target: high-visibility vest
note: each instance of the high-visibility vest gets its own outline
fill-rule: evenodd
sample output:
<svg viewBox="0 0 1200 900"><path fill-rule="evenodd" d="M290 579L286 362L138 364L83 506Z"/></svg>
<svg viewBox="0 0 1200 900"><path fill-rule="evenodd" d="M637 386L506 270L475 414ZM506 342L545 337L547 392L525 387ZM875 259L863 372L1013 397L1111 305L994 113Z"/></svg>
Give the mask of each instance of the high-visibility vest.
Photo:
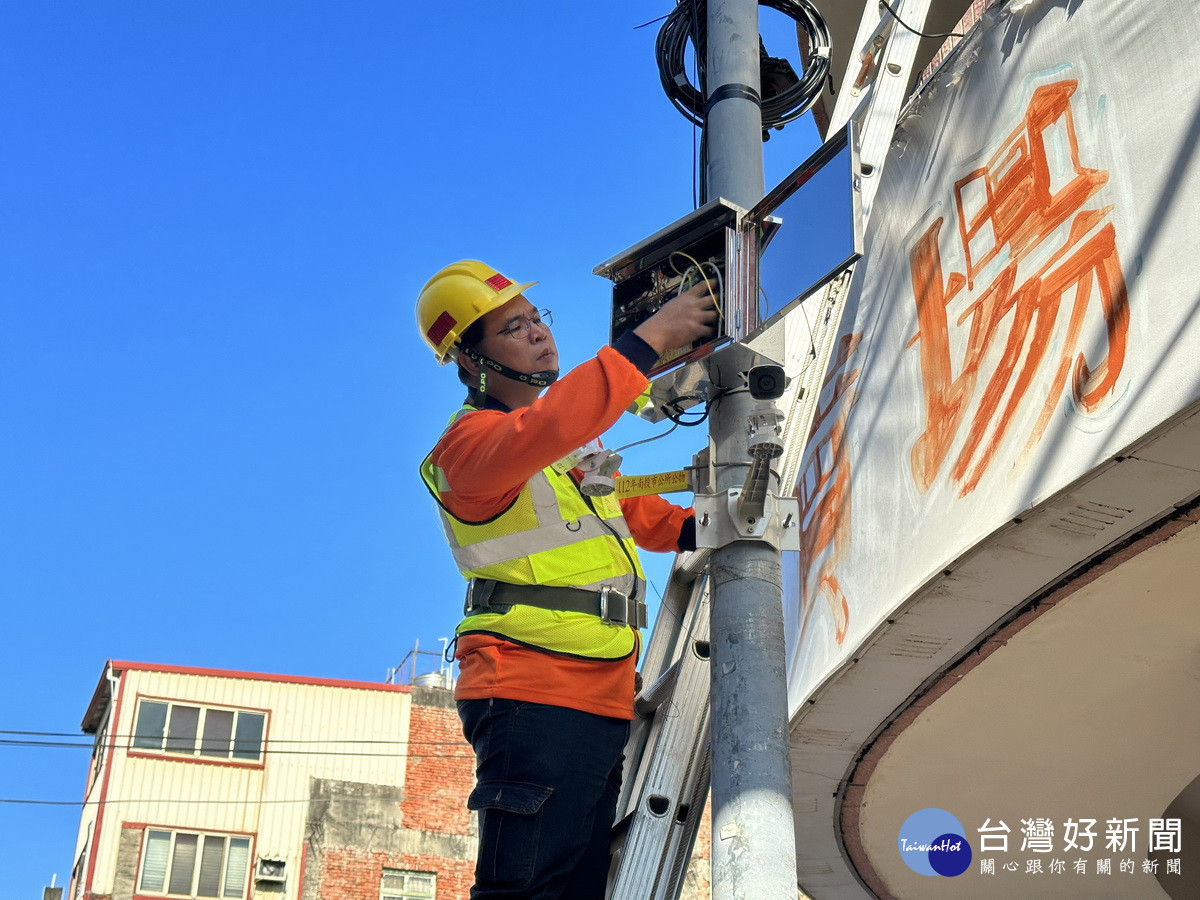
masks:
<svg viewBox="0 0 1200 900"><path fill-rule="evenodd" d="M428 455L421 465L421 476L437 502L445 535L459 570L465 578L492 579L510 584L562 586L594 590L607 586L641 600L645 594L645 578L632 537L615 496L586 497L568 473L549 466L532 476L505 510L483 522L467 522L451 514L442 501L441 493L452 488ZM541 649L594 659L624 659L636 649L637 634L631 626L608 624L587 613L551 610L517 604L505 613L485 612L467 616L456 629L457 634L485 632ZM476 408L467 406L451 417L451 423Z"/></svg>

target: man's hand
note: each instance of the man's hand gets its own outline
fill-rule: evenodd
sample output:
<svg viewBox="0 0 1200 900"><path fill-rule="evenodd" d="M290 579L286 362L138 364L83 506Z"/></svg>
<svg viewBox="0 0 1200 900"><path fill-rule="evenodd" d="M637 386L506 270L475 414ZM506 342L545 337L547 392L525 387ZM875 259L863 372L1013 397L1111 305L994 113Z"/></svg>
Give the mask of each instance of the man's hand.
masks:
<svg viewBox="0 0 1200 900"><path fill-rule="evenodd" d="M635 333L661 355L678 348L689 346L695 341L712 337L715 333L714 325L718 318L717 302L710 293L706 284L700 283L664 304L657 312L634 329Z"/></svg>

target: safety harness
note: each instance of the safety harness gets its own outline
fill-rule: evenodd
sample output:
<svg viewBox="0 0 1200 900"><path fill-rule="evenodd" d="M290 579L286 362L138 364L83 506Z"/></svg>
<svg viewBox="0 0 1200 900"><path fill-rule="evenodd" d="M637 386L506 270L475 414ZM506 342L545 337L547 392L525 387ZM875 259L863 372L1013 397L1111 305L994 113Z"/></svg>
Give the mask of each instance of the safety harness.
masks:
<svg viewBox="0 0 1200 900"><path fill-rule="evenodd" d="M647 627L647 605L607 585L596 591L575 588L538 585L518 585L487 579L471 579L468 585L463 615L471 616L483 613L505 614L516 604L563 612L576 612L596 616L606 624L621 626L629 625L639 629Z"/></svg>
<svg viewBox="0 0 1200 900"><path fill-rule="evenodd" d="M450 487L429 455L422 466L422 475L439 507L446 536L461 573L469 580L462 621L456 633L488 632L529 645L590 658L613 659L626 657L634 648L634 635L624 627L643 628L647 622L643 575L631 537L614 496L594 497L585 496L571 477L556 464L535 474L508 508L485 522L471 523L457 519L443 504L439 493ZM451 419L473 411L469 404Z"/></svg>

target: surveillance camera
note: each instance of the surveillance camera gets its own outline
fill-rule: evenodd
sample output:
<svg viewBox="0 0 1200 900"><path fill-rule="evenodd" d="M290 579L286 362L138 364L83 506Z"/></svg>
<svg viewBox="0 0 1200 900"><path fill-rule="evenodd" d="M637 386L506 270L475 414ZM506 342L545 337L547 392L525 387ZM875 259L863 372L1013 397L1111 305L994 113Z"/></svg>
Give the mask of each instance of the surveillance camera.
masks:
<svg viewBox="0 0 1200 900"><path fill-rule="evenodd" d="M748 387L753 398L757 400L775 400L782 396L787 385L788 380L782 367L777 365L760 365L750 368L748 375Z"/></svg>

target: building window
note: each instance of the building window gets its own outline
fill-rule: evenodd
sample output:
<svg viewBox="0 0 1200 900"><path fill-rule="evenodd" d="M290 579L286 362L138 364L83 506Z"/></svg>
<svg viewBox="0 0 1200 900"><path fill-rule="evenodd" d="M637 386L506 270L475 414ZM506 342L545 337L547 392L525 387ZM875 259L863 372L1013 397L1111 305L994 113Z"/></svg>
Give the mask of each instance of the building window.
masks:
<svg viewBox="0 0 1200 900"><path fill-rule="evenodd" d="M436 873L384 868L382 875L380 895L380 900L431 900L436 897Z"/></svg>
<svg viewBox="0 0 1200 900"><path fill-rule="evenodd" d="M90 779L88 789L93 784L99 776L103 762L103 757L108 735L108 720L106 715L104 723L97 731L93 749L92 766Z"/></svg>
<svg viewBox="0 0 1200 900"><path fill-rule="evenodd" d="M138 885L139 894L189 898L245 898L247 894L250 848L250 838L216 834L182 832L148 829L142 859Z"/></svg>
<svg viewBox="0 0 1200 900"><path fill-rule="evenodd" d="M72 883L74 887L72 894L72 900L81 900L85 882L87 855L87 845L80 854L72 875ZM88 825L88 838L90 843L92 825Z"/></svg>
<svg viewBox="0 0 1200 900"><path fill-rule="evenodd" d="M139 704L132 747L202 758L259 761L262 757L262 741L265 725L265 713L194 705L163 701L141 700Z"/></svg>

